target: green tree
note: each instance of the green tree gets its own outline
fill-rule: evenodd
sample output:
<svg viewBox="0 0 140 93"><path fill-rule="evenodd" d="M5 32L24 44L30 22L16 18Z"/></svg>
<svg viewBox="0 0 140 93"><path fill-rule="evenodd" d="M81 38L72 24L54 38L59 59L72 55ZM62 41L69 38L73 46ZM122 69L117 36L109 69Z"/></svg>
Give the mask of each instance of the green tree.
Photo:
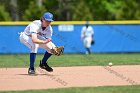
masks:
<svg viewBox="0 0 140 93"><path fill-rule="evenodd" d="M123 14L122 10L123 6L125 3L123 1L119 0L109 1L111 0L105 0L101 3L104 5L104 9L106 10L107 14L106 18L107 17L106 19L113 20L122 18L121 17L122 12Z"/></svg>
<svg viewBox="0 0 140 93"><path fill-rule="evenodd" d="M6 10L4 6L5 5L0 5L0 21L11 21L11 18L9 14Z"/></svg>
<svg viewBox="0 0 140 93"><path fill-rule="evenodd" d="M86 0L86 2L88 5L90 9L95 20L125 20L140 19L140 10L139 12L140 8L140 0Z"/></svg>
<svg viewBox="0 0 140 93"><path fill-rule="evenodd" d="M126 0L128 1L124 2L125 4L123 6L121 15L121 19L131 20L130 19L136 20L140 20L140 0Z"/></svg>
<svg viewBox="0 0 140 93"><path fill-rule="evenodd" d="M31 1L33 2L35 0L17 0L17 6L18 4L17 9L17 10L19 17L19 18L22 22L22 20L26 20L22 18L25 18L22 16L25 16L25 12L28 8L29 5Z"/></svg>
<svg viewBox="0 0 140 93"><path fill-rule="evenodd" d="M44 6L39 7L35 2L31 1L29 5L28 9L25 10L25 14L23 16L23 20L30 21L37 20L35 19L40 19L40 17L44 14L42 13L46 12L46 10Z"/></svg>
<svg viewBox="0 0 140 93"><path fill-rule="evenodd" d="M85 2L85 0L80 0L80 2L77 2L75 3L73 8L72 9L73 13L72 14L72 20L81 20L79 21L85 20L83 21L88 20L93 20L93 16L91 11L90 13L90 8L88 6Z"/></svg>
<svg viewBox="0 0 140 93"><path fill-rule="evenodd" d="M48 11L53 13L54 15L54 20L60 20L58 21L67 20L90 20L140 20L140 0L41 0L43 1L37 0L17 0L17 6L15 10L14 12L16 12L19 19L19 21L24 20L28 21L31 20L39 19L42 15L44 12ZM1 8L0 15L0 20L8 20L6 21L14 20L14 16L15 16L12 10L14 10L15 9L12 9L10 4L10 0L0 0L0 5L1 3L0 10ZM14 1L12 4L14 5Z"/></svg>

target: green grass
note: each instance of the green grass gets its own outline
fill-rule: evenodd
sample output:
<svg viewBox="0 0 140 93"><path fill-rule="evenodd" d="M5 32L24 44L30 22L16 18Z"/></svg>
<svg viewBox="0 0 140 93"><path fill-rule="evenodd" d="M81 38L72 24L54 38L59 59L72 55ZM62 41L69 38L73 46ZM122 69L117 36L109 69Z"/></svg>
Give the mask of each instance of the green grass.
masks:
<svg viewBox="0 0 140 93"><path fill-rule="evenodd" d="M140 85L136 85L138 86L113 86L99 87L92 87L78 88L65 88L55 89L41 90L35 90L21 91L15 91L3 92L5 91L0 92L1 93L140 93Z"/></svg>
<svg viewBox="0 0 140 93"><path fill-rule="evenodd" d="M65 54L61 56L52 56L48 61L51 66L59 67L68 66L93 66L98 65L103 66L101 65L106 65L110 62L111 62L115 65L140 65L140 54L94 54L90 55L76 54ZM0 67L28 67L29 63L29 55L27 54L18 54L16 55L0 55ZM35 65L38 66L39 62L40 58L41 60L43 56L42 54L38 54L37 56Z"/></svg>

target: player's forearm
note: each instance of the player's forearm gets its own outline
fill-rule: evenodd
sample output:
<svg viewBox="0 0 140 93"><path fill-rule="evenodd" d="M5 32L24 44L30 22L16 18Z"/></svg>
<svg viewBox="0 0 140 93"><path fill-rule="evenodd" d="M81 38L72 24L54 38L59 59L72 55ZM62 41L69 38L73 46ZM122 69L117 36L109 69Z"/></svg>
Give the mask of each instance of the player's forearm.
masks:
<svg viewBox="0 0 140 93"><path fill-rule="evenodd" d="M50 42L51 40L51 38L49 38L45 40L35 39L31 40L34 42L32 43L42 44L46 44Z"/></svg>
<svg viewBox="0 0 140 93"><path fill-rule="evenodd" d="M36 39L31 40L34 42L32 43L41 44L45 44L45 41L44 40Z"/></svg>
<svg viewBox="0 0 140 93"><path fill-rule="evenodd" d="M32 38L31 36L33 43L40 44L45 44L46 42L46 40L44 40L38 39L36 34L32 34Z"/></svg>

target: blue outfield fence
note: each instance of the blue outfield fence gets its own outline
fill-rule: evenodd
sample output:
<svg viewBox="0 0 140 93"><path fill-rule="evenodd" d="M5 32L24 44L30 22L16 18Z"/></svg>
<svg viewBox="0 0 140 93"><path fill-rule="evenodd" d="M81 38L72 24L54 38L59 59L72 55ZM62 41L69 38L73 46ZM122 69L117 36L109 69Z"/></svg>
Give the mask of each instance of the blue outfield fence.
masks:
<svg viewBox="0 0 140 93"><path fill-rule="evenodd" d="M119 53L136 52L140 52L140 22L129 22L131 21L121 23L121 21L118 23L114 23L114 21L110 23L106 22L98 22L100 23L89 22L92 26L94 29L94 35L95 43L91 48L91 50L95 53ZM82 22L78 21L80 22L57 22L52 25L54 31L53 36L53 41L56 45L61 46L61 45L65 46L65 48L64 52L67 53L84 53L85 51L85 49L81 40L80 36L82 27L83 27L86 22ZM19 41L19 37L18 33L23 31L25 28L28 22L21 24L19 23L15 24L11 23L4 23L6 24L0 23L0 35L1 33L0 42L0 52L1 54L14 53L29 53L30 50ZM38 52L40 53L44 53L44 51L43 49L39 49Z"/></svg>

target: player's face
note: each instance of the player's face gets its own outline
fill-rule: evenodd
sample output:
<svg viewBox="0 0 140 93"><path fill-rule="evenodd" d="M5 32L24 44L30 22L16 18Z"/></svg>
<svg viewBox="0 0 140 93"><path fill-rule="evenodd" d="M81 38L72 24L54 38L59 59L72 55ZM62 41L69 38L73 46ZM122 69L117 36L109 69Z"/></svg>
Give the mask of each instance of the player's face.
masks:
<svg viewBox="0 0 140 93"><path fill-rule="evenodd" d="M51 21L43 20L42 23L43 23L43 27L47 27L48 26L51 24Z"/></svg>

